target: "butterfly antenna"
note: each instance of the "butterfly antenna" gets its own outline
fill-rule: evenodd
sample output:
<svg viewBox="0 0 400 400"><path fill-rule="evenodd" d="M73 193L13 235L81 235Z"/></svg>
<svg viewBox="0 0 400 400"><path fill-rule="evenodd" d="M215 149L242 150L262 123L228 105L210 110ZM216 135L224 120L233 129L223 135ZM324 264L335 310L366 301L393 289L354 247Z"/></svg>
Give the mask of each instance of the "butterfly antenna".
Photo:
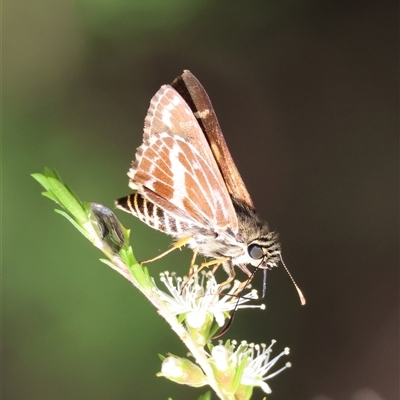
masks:
<svg viewBox="0 0 400 400"><path fill-rule="evenodd" d="M306 300L302 292L292 276L284 262L280 253L279 255L281 262L285 269L288 275L295 287L298 293L301 303L301 305L305 305L306 304Z"/></svg>

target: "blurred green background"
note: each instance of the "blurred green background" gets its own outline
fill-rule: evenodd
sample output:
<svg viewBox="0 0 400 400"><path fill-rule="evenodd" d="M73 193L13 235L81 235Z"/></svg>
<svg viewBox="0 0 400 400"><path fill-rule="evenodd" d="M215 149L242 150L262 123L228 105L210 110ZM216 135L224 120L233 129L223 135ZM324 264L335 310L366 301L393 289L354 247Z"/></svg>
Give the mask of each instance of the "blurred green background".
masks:
<svg viewBox="0 0 400 400"><path fill-rule="evenodd" d="M289 345L293 367L270 381L273 392L270 399L333 400L346 399L393 400L398 398L398 146L398 2L246 1L83 1L39 0L34 2L4 0L3 5L3 356L3 399L121 399L193 399L205 390L183 388L155 375L161 366L157 353L186 354L182 346L147 302L127 281L98 261L100 254L68 222L53 212L54 205L40 195L41 189L29 174L54 167L83 200L100 202L112 208L114 199L129 193L126 172L141 140L143 123L150 99L162 84L169 83L187 67L199 78L211 97L230 149L260 214L280 233L284 259L307 298L307 306L301 308L296 292L282 267L268 274L266 311L239 312L226 338L262 342L277 339L276 354ZM167 248L171 240L124 213L116 212L125 226L132 229L133 249L141 260ZM186 270L191 254L184 250L151 265L154 276L166 269ZM261 286L261 273L255 284Z"/></svg>

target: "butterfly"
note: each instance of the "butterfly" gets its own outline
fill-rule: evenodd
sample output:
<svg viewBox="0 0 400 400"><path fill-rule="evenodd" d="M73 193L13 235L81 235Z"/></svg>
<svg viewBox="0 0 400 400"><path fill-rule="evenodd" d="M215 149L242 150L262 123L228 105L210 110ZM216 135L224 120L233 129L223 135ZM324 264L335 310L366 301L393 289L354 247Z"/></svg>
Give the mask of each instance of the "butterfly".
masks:
<svg viewBox="0 0 400 400"><path fill-rule="evenodd" d="M130 179L129 186L136 192L116 201L116 206L120 209L131 213L149 226L173 237L177 242L168 250L152 260L159 258L176 248L186 245L194 251L194 259L198 253L213 260L204 264L217 265L222 264L231 281L235 275L235 266L239 267L251 280L253 273L247 268L247 264L266 270L277 266L281 258L281 247L276 233L270 230L267 223L260 218L256 212L250 196L229 151L210 100L204 88L190 71L186 70L171 85L163 85L151 100L145 121L143 143L137 150L135 158L128 173Z"/></svg>

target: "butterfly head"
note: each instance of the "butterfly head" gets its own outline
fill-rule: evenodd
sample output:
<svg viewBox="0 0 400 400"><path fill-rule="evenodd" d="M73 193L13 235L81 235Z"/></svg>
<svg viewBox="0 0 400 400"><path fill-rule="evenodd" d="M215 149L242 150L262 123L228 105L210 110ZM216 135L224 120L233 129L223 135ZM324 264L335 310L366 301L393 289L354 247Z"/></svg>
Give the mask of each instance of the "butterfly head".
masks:
<svg viewBox="0 0 400 400"><path fill-rule="evenodd" d="M242 242L242 253L237 259L232 261L237 265L238 263L249 264L257 268L270 269L277 266L281 258L281 247L279 242L277 233L270 231L267 223L258 216L254 209L234 198L233 201L237 214L239 225L238 242Z"/></svg>
<svg viewBox="0 0 400 400"><path fill-rule="evenodd" d="M270 269L277 266L280 259L281 250L280 245L277 239L277 235L273 232L268 232L268 234L262 236L250 242L247 247L247 251L249 259L249 263L259 268Z"/></svg>

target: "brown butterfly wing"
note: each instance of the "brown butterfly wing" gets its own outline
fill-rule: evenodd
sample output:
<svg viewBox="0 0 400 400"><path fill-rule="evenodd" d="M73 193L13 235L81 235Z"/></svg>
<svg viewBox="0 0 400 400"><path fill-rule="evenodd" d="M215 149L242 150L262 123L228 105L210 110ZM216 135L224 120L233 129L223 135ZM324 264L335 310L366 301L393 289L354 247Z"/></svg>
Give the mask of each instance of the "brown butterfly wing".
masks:
<svg viewBox="0 0 400 400"><path fill-rule="evenodd" d="M131 179L130 186L138 191L146 198L172 215L207 228L213 228L216 232L228 229L235 233L238 229L237 217L228 191L206 139L193 113L182 97L171 87L167 85L161 87L152 99L145 121L143 144L138 148L135 159L128 174Z"/></svg>
<svg viewBox="0 0 400 400"><path fill-rule="evenodd" d="M254 210L254 206L250 196L229 151L210 100L204 88L193 74L189 70L184 70L183 74L175 79L172 85L190 107L198 121L208 142L226 185L231 196L241 201Z"/></svg>

